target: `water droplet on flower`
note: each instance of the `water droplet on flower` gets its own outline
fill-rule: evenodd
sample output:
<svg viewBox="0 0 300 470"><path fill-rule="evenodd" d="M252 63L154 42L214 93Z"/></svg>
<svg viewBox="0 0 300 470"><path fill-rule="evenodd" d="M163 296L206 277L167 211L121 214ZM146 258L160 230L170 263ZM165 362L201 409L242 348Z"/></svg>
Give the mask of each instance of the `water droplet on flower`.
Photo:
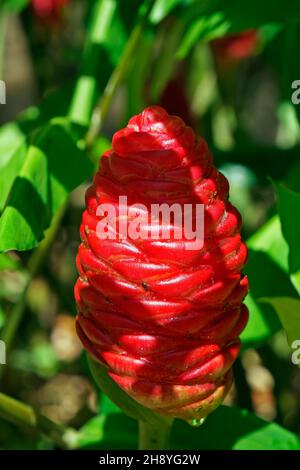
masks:
<svg viewBox="0 0 300 470"><path fill-rule="evenodd" d="M192 426L193 427L199 427L205 422L206 418L202 418L200 419L196 419L188 420L188 424Z"/></svg>

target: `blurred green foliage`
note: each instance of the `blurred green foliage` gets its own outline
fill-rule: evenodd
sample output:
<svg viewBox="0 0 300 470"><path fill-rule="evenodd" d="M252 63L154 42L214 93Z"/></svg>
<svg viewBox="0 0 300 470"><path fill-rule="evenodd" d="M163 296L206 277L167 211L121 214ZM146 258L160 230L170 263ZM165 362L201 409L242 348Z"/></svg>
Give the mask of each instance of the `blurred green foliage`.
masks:
<svg viewBox="0 0 300 470"><path fill-rule="evenodd" d="M72 426L77 448L135 448L137 444L137 425L91 385L92 381L87 362L78 345L72 319L75 313L72 289L76 277L75 256L79 240L78 229L84 202L84 191L103 151L107 149L113 132L148 104L159 103L182 118L207 140L217 164L230 181L232 200L243 215L244 237L248 240L249 260L246 270L251 288L246 301L250 311L250 321L242 335L243 353L236 369L235 387L228 403L235 407L221 406L198 430L176 421L172 439L173 449L299 449L300 417L300 371L291 362L291 353L282 330L282 324L290 340L297 337L300 323L299 291L300 281L300 194L300 107L291 103L292 82L300 78L300 63L297 59L300 34L299 1L255 0L246 4L237 0L149 0L69 0L57 16L41 17L31 0L5 0L0 7L0 78L6 80L7 104L0 109L0 337L10 338L7 365L0 365L0 391L30 404L53 422ZM4 449L51 449L61 445L52 437L43 437L4 419L0 401L0 447ZM254 35L251 47L236 34L244 32Z"/></svg>

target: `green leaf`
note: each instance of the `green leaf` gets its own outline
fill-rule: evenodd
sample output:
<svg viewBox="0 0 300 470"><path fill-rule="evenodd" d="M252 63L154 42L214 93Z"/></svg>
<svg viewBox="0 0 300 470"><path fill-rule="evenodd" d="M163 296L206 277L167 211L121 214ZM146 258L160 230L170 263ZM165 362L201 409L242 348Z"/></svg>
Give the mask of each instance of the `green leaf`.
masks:
<svg viewBox="0 0 300 470"><path fill-rule="evenodd" d="M89 357L88 360L91 372L100 389L123 411L129 416L135 419L143 420L156 425L169 420L145 407L144 407L134 400L121 389L109 376L105 367Z"/></svg>
<svg viewBox="0 0 300 470"><path fill-rule="evenodd" d="M90 419L80 430L78 436L78 444L80 448L96 444L104 439L104 427L106 418L104 414L100 416L96 416Z"/></svg>
<svg viewBox="0 0 300 470"><path fill-rule="evenodd" d="M278 216L271 219L262 227L248 240L247 244L249 248L249 259L245 271L249 278L250 292L246 299L250 314L248 324L241 336L244 348L259 346L280 330L281 326L273 308L269 305L262 305L259 300L262 297L285 296L297 298L297 293L290 280L288 272L288 246L282 235L280 223Z"/></svg>
<svg viewBox="0 0 300 470"><path fill-rule="evenodd" d="M279 212L282 228L282 232L286 241L287 241L289 248L289 258L288 256L289 270L294 284L300 295L300 252L299 248L300 234L300 227L299 223L300 215L300 193L293 190L282 184L274 183L277 191Z"/></svg>
<svg viewBox="0 0 300 470"><path fill-rule="evenodd" d="M104 414L120 413L121 411L119 407L113 402L112 402L106 394L102 393L100 399L100 412Z"/></svg>
<svg viewBox="0 0 300 470"><path fill-rule="evenodd" d="M137 449L138 443L138 425L136 420L132 419L120 412L116 414L100 415L89 420L79 431L78 440L78 444L80 448L89 449L105 450L124 449Z"/></svg>
<svg viewBox="0 0 300 470"><path fill-rule="evenodd" d="M0 130L0 146L1 156L0 167L1 171L5 167L11 156L19 146L23 142L25 138L17 123L11 122L2 126Z"/></svg>
<svg viewBox="0 0 300 470"><path fill-rule="evenodd" d="M250 412L234 407L221 406L209 416L201 427L192 427L181 420L175 420L171 435L171 449L178 450L292 450L300 450L300 442L297 436L274 423L266 422ZM137 449L138 433L137 422L121 413L115 414L101 415L93 418L82 427L79 432L79 443L81 448L91 448L111 450L116 449Z"/></svg>
<svg viewBox="0 0 300 470"><path fill-rule="evenodd" d="M0 213L3 209L7 198L12 185L21 168L25 158L26 150L26 142L25 137L16 123L10 123L3 126L0 131L0 152L1 156L0 165L0 185L1 189L0 196Z"/></svg>
<svg viewBox="0 0 300 470"><path fill-rule="evenodd" d="M24 162L18 175L13 184L7 204L0 218L0 251L17 250L29 250L36 246L43 237L45 229L49 226L53 216L66 199L69 192L77 186L91 173L92 167L85 154L75 143L70 129L65 121L58 122L54 121L38 130L28 150Z"/></svg>
<svg viewBox="0 0 300 470"><path fill-rule="evenodd" d="M31 146L28 151L25 161L18 176L14 182L8 203L0 219L0 251L7 251L12 249L23 250L32 248L43 236L43 230L46 226L49 219L49 214L47 208L48 189L47 160L46 154L37 147Z"/></svg>
<svg viewBox="0 0 300 470"><path fill-rule="evenodd" d="M176 420L174 429L172 435L172 448L179 449L206 449L227 450L231 449L236 450L285 450L300 449L300 442L297 436L281 427L275 423L266 422L248 411L233 407L221 406L207 418L203 425L198 428L193 429L188 427L184 422Z"/></svg>
<svg viewBox="0 0 300 470"><path fill-rule="evenodd" d="M300 339L300 300L294 298L286 297L264 297L259 300L263 303L267 303L271 304L274 308L279 317L282 324L287 334L288 342L291 347L293 342Z"/></svg>

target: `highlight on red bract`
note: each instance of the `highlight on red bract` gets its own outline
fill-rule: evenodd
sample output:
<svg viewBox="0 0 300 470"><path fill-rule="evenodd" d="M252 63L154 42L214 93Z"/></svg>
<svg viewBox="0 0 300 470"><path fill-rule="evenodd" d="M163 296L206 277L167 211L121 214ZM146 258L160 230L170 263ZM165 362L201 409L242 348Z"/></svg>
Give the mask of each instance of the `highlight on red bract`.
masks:
<svg viewBox="0 0 300 470"><path fill-rule="evenodd" d="M204 139L200 137L178 117L170 116L162 107L150 106L129 121L127 127L115 133L112 140L112 148L102 156L98 172L86 194L86 206L81 225L81 242L77 258L79 277L75 287L75 295L78 309L77 324L78 335L89 354L105 368L107 373L121 389L142 405L164 415L190 420L203 418L222 402L232 384L232 365L240 350L239 335L247 323L248 312L243 300L248 290L247 277L242 274L247 257L246 245L241 238L241 216L228 200L229 185L227 180L213 165L212 156ZM115 232L104 240L97 237L97 226L102 217L97 210L100 204L112 204L123 224L130 224L132 219L130 210L121 218L120 197L125 197L129 207L143 205L143 211L150 215L154 203L180 207L201 204L204 209L204 239L201 248L192 250L185 236L175 239L173 231L168 238L121 237ZM151 218L143 217L140 226L141 231L146 224L151 224ZM174 230L175 222L171 217L168 222Z"/></svg>

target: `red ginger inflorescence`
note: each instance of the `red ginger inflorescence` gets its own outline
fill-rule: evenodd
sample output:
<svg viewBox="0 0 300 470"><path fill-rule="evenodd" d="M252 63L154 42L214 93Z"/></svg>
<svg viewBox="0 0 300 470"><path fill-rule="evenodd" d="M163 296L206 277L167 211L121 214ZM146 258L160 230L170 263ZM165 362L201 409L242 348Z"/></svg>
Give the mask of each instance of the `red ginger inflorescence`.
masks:
<svg viewBox="0 0 300 470"><path fill-rule="evenodd" d="M247 249L240 236L241 216L228 200L229 182L212 164L212 157L204 140L198 137L180 118L168 115L161 107L151 106L130 120L127 127L114 135L111 149L102 156L100 167L86 195L86 206L81 227L82 242L79 248L77 263L80 276L74 289L78 308L77 330L83 344L94 359L104 365L109 375L121 389L141 404L159 413L188 420L203 418L222 402L232 383L232 365L239 353L240 345L239 335L247 323L248 311L242 302L248 290L247 278L241 273L247 259ZM121 238L100 240L96 232L100 216L95 215L99 204L110 203L118 209L119 195L128 197L128 205L141 203L150 209L152 203L204 204L204 246L197 250L191 249L186 239L141 239Z"/></svg>

